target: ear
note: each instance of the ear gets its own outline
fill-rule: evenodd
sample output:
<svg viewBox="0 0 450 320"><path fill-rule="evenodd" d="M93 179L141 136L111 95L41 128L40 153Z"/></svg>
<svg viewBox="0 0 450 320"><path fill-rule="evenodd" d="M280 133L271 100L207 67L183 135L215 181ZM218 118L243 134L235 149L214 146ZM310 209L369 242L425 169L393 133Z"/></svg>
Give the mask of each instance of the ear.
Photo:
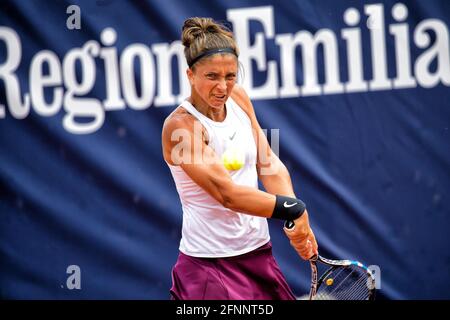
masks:
<svg viewBox="0 0 450 320"><path fill-rule="evenodd" d="M187 76L189 80L191 86L193 86L194 82L194 76L193 72L191 68L187 68L186 71Z"/></svg>

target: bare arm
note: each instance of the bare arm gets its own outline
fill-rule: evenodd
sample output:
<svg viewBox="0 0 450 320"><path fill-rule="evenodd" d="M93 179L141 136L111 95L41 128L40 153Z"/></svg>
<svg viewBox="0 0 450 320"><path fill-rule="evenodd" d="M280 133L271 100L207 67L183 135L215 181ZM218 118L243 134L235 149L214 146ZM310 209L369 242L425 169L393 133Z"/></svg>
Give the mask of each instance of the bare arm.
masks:
<svg viewBox="0 0 450 320"><path fill-rule="evenodd" d="M232 97L240 105L250 118L258 153L257 156L257 162L258 176L264 187L268 193L287 196L295 198L295 194L293 188L289 172L277 155L273 152L257 120L253 106L247 94L242 88L235 86ZM317 242L309 224L309 219L307 209L304 214L295 220L295 230L289 230L285 228L285 232L289 239L291 244L304 260L311 258L313 254L318 254L318 249Z"/></svg>
<svg viewBox="0 0 450 320"><path fill-rule="evenodd" d="M269 162L266 166L268 172L275 172L272 174L264 174L264 168L260 168L258 171L258 176L265 189L268 192L272 194L279 194L296 198L293 188L290 175L286 167L274 152L270 148Z"/></svg>
<svg viewBox="0 0 450 320"><path fill-rule="evenodd" d="M167 120L164 125L163 130L163 144L164 156L167 161L172 164L179 164L189 177L225 207L232 210L263 217L271 217L275 204L275 196L271 194L249 187L235 184L215 153L213 149L206 144L199 129L199 124L195 125L196 120L191 115L177 115Z"/></svg>
<svg viewBox="0 0 450 320"><path fill-rule="evenodd" d="M294 192L289 172L277 155L273 152L263 131L259 124L252 104L248 96L244 90L236 85L234 89L232 97L243 109L247 114L251 121L254 136L257 147L257 169L259 179L268 193L288 196L296 198Z"/></svg>

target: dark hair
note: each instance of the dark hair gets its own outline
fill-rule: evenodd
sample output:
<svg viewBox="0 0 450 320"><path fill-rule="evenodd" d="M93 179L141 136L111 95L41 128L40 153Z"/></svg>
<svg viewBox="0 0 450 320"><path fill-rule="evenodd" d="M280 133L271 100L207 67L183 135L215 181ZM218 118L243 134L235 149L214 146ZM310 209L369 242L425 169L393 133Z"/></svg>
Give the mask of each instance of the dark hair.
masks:
<svg viewBox="0 0 450 320"><path fill-rule="evenodd" d="M228 48L233 50L236 57L240 54L232 32L225 26L217 22L210 18L196 17L185 20L182 30L182 43L185 47L184 52L188 66L192 66L192 62L198 57L207 51L218 49Z"/></svg>

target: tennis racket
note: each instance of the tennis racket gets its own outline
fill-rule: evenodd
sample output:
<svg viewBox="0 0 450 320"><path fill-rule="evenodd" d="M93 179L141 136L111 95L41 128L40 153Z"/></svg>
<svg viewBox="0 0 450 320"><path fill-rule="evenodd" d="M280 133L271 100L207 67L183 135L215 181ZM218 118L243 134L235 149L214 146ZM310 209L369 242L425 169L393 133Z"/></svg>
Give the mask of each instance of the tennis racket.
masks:
<svg viewBox="0 0 450 320"><path fill-rule="evenodd" d="M311 257L310 261L311 268L311 285L309 297L310 300L375 300L375 279L371 271L363 264L357 261L347 260L333 260L327 259L319 255ZM318 263L327 267L318 280ZM286 221L284 226L288 229L292 229L295 225L293 221Z"/></svg>

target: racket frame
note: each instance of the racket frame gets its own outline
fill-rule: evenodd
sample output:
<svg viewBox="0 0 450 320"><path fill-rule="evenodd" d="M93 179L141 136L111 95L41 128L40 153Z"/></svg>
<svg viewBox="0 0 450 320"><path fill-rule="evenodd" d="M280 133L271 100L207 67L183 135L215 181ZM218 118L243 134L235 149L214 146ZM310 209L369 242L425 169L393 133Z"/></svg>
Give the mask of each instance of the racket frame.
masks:
<svg viewBox="0 0 450 320"><path fill-rule="evenodd" d="M368 300L374 300L375 296L375 278L369 268L360 262L353 260L333 260L325 258L319 255L315 255L309 259L311 268L311 285L309 297L309 300L313 300L316 295L318 289L328 274L338 267L348 267L354 265L360 268L364 269L368 276L366 284L368 287L369 293ZM319 280L318 275L317 263L318 261L326 265L331 267L323 273ZM287 220L284 225L286 229L292 230L295 226L294 221ZM370 284L371 288L369 288L369 280Z"/></svg>
<svg viewBox="0 0 450 320"><path fill-rule="evenodd" d="M328 275L338 267L349 267L353 265L365 270L368 277L366 285L368 286L369 293L368 300L373 300L375 297L375 279L370 269L360 262L353 260L333 260L325 258L319 255L311 257L310 261L311 268L311 285L309 297L309 300L313 300L316 295L318 289ZM317 263L318 261L326 265L330 266L321 276L318 280L318 274ZM373 288L369 288L369 280L370 282L370 286Z"/></svg>

